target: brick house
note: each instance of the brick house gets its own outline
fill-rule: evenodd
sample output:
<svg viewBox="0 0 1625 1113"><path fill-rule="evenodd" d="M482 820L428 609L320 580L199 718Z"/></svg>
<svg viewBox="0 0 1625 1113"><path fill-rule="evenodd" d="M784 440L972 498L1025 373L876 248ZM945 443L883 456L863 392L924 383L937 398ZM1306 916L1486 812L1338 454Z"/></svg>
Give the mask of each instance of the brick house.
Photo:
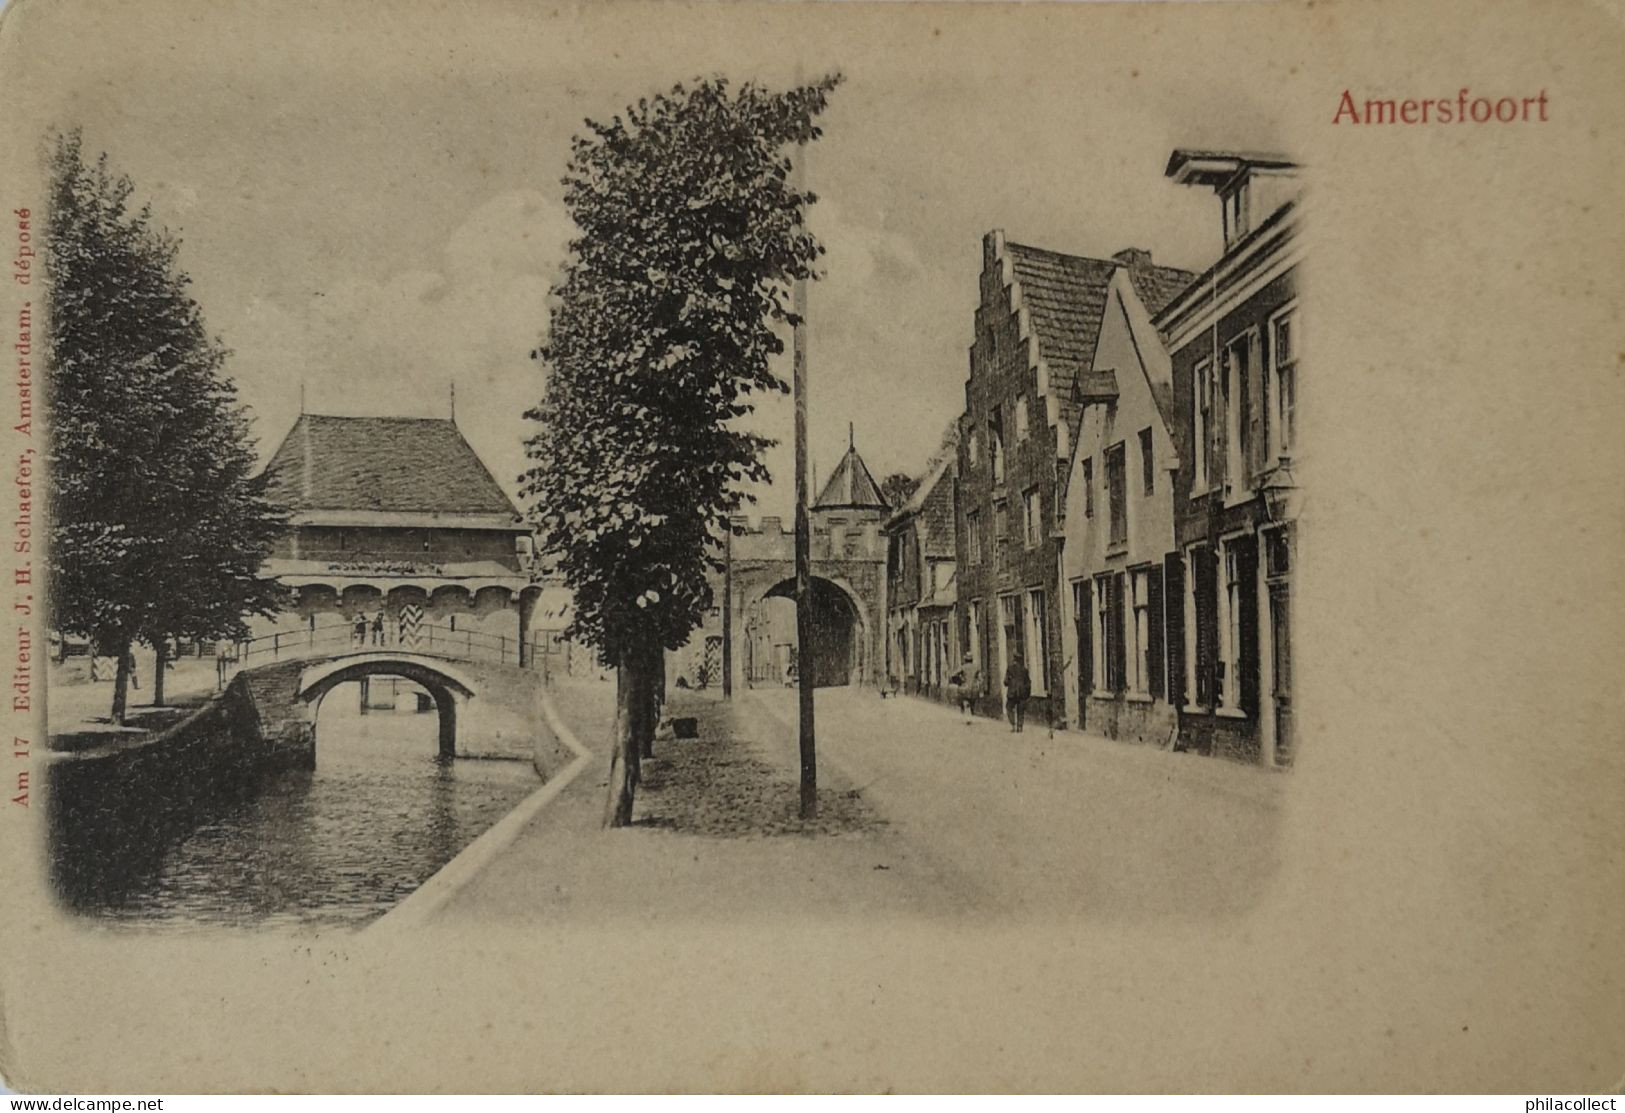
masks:
<svg viewBox="0 0 1625 1113"><path fill-rule="evenodd" d="M1079 727L1115 738L1163 743L1177 730L1177 708L1168 695L1165 628L1165 563L1174 549L1173 480L1179 461L1172 430L1177 424L1170 359L1150 318L1197 276L1164 268L1151 277L1124 268L1111 277L1099 334L1088 372L1075 382L1074 399L1082 408L1066 491L1062 560L1064 628L1069 637L1063 674L1068 719Z"/></svg>
<svg viewBox="0 0 1625 1113"><path fill-rule="evenodd" d="M1125 269L1145 282L1173 284L1188 276L1153 265L1148 252L1130 250L1106 260L1074 256L1008 242L1000 230L986 234L965 407L960 419L958 461L960 504L956 543L960 642L970 653L987 686L976 706L984 714L1002 713L1002 682L1007 662L1019 652L1033 680L1032 716L1057 723L1064 718L1061 669L1065 659L1059 602L1059 517L1080 407L1073 394L1092 357L1112 277Z"/></svg>
<svg viewBox="0 0 1625 1113"><path fill-rule="evenodd" d="M910 498L890 516L884 527L888 542L887 586L888 622L886 676L896 677L904 690L940 698L945 696L946 680L957 668L960 651L955 618L956 580L954 448L950 445L936 458Z"/></svg>
<svg viewBox="0 0 1625 1113"><path fill-rule="evenodd" d="M1291 694L1291 581L1297 516L1295 411L1301 338L1297 304L1300 212L1295 164L1277 155L1181 150L1173 152L1165 173L1176 183L1212 188L1220 201L1225 248L1219 260L1153 318L1171 354L1180 462L1173 493L1176 558L1166 564L1170 678L1180 709L1181 742L1191 748L1278 765L1289 764L1293 750Z"/></svg>

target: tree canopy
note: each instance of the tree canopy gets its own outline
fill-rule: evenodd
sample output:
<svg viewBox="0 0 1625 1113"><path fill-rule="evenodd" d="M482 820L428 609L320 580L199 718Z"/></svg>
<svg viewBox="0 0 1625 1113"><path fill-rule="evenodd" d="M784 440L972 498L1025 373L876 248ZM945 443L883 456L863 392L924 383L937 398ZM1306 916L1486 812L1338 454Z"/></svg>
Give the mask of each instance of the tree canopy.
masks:
<svg viewBox="0 0 1625 1113"><path fill-rule="evenodd" d="M78 133L56 136L52 156L46 263L51 361L49 369L52 622L61 630L88 637L99 652L118 654L121 667L114 698L114 716L123 716L124 656L135 640L158 646L170 637L211 637L242 632L244 615L273 613L286 599L282 587L260 575L260 567L287 517L267 496L267 476L257 475L249 419L224 368L229 352L207 330L178 260L180 241L154 223L150 207L133 207L134 183L110 169L106 154L87 164Z"/></svg>
<svg viewBox="0 0 1625 1113"><path fill-rule="evenodd" d="M783 92L703 78L640 102L606 122L589 121L574 141L564 183L566 204L577 226L563 280L554 287L547 342L535 353L546 364L545 397L526 416L538 423L526 451L534 464L521 479L541 541L575 596L570 631L619 668L621 685L607 822L630 823L640 750L638 735L651 733L664 650L682 646L713 603L708 573L718 568L727 517L742 507L744 483L768 479L762 453L773 441L739 427L756 394L789 390L771 363L785 348L777 329L794 322L790 295L795 281L810 280L822 249L805 225L806 208L817 199L792 181L790 150L820 136L815 122L840 79L836 74Z"/></svg>
<svg viewBox="0 0 1625 1113"><path fill-rule="evenodd" d="M527 415L539 424L526 449L534 465L522 480L545 548L559 555L559 566L575 595L574 635L600 648L611 662L629 645L649 639L668 649L682 645L712 603L706 572L717 567L722 523L742 505L742 484L768 478L762 455L772 440L738 428L753 393L789 390L770 362L785 349L775 326L792 322L789 291L795 279L810 279L822 249L804 224L805 210L817 198L793 186L788 150L821 134L814 122L840 78L833 76L779 93L748 83L735 88L724 78L703 79L644 101L575 138L566 178L566 204L579 229L563 280L555 287L548 340L538 353L548 372L545 399Z"/></svg>

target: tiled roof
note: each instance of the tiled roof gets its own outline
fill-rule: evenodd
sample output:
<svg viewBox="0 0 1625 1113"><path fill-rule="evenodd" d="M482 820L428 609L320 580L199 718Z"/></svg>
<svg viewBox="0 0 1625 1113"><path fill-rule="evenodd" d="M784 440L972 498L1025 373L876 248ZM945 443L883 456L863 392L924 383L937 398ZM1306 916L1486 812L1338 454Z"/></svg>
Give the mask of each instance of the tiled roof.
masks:
<svg viewBox="0 0 1625 1113"><path fill-rule="evenodd" d="M1138 295L1153 315L1169 302L1195 278L1195 274L1175 268L1150 265L1135 268L1120 260L1102 260L1065 254L1016 243L1005 244L1039 347L1039 354L1048 367L1050 385L1069 431L1077 431L1082 408L1075 399L1075 381L1092 359L1104 311L1106 294L1112 276L1120 268L1128 269Z"/></svg>
<svg viewBox="0 0 1625 1113"><path fill-rule="evenodd" d="M293 510L336 510L498 515L519 518L517 509L451 420L422 418L349 417L302 414L284 439L268 466L276 495Z"/></svg>
<svg viewBox="0 0 1625 1113"><path fill-rule="evenodd" d="M814 503L813 509L886 509L888 505L868 469L854 447L849 447Z"/></svg>

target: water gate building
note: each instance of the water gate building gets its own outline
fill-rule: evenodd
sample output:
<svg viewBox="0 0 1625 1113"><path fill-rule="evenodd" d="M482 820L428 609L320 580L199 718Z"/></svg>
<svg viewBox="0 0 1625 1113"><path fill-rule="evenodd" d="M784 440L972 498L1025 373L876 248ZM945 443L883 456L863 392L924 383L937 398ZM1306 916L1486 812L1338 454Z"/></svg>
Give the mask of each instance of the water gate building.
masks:
<svg viewBox="0 0 1625 1113"><path fill-rule="evenodd" d="M517 663L530 654L531 618L542 589L534 580L531 534L519 511L450 419L346 417L302 413L268 464L274 496L292 509L291 528L274 550L265 571L296 590L294 608L271 622L260 622L251 632L290 640L337 641L352 636L358 615L366 621L366 642L430 650L437 639L453 639L492 659Z"/></svg>

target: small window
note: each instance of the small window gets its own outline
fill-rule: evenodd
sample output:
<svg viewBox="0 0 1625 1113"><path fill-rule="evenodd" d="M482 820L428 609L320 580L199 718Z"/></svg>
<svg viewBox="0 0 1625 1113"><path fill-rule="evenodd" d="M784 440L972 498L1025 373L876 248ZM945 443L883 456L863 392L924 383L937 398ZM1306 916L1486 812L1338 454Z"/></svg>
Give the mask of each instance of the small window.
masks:
<svg viewBox="0 0 1625 1113"><path fill-rule="evenodd" d="M1092 464L1092 458L1085 458L1082 462L1081 477L1084 493L1084 511L1085 517L1092 517L1095 510L1095 490L1093 485Z"/></svg>
<svg viewBox="0 0 1625 1113"><path fill-rule="evenodd" d="M1016 440L1019 444L1027 439L1029 430L1029 419L1028 404L1026 396L1022 396L1017 399L1015 411Z"/></svg>
<svg viewBox="0 0 1625 1113"><path fill-rule="evenodd" d="M1004 478L1004 449L1002 423L1002 413L998 407L994 407L990 413L987 429L989 454L994 483L1002 482Z"/></svg>
<svg viewBox="0 0 1625 1113"><path fill-rule="evenodd" d="M1193 377L1193 436L1192 440L1193 462L1193 477L1192 495L1206 493L1210 474L1211 432L1212 378L1210 362L1204 361L1196 366Z"/></svg>
<svg viewBox="0 0 1625 1113"><path fill-rule="evenodd" d="M1273 454L1277 459L1288 457L1293 450L1295 429L1296 371L1298 360L1298 346L1296 332L1296 309L1289 309L1277 316L1272 324L1271 349L1273 408L1270 432Z"/></svg>
<svg viewBox="0 0 1625 1113"><path fill-rule="evenodd" d="M1152 431L1149 427L1140 431L1138 435L1142 467L1142 494L1149 496L1154 492L1155 478Z"/></svg>
<svg viewBox="0 0 1625 1113"><path fill-rule="evenodd" d="M996 542L1004 542L1009 536L1008 521L1008 504L1006 500L1001 499L994 502L994 530Z"/></svg>
<svg viewBox="0 0 1625 1113"><path fill-rule="evenodd" d="M978 463L979 453L979 438L976 431L972 430L969 435L967 441L967 457L970 464L974 466Z"/></svg>
<svg viewBox="0 0 1625 1113"><path fill-rule="evenodd" d="M982 523L980 511L969 511L966 517L967 543L968 562L973 565L978 565L983 561L982 553L983 539L981 527Z"/></svg>
<svg viewBox="0 0 1625 1113"><path fill-rule="evenodd" d="M1026 531L1025 539L1027 547L1035 547L1041 544L1043 538L1042 501L1039 489L1036 485L1025 490L1023 498Z"/></svg>

